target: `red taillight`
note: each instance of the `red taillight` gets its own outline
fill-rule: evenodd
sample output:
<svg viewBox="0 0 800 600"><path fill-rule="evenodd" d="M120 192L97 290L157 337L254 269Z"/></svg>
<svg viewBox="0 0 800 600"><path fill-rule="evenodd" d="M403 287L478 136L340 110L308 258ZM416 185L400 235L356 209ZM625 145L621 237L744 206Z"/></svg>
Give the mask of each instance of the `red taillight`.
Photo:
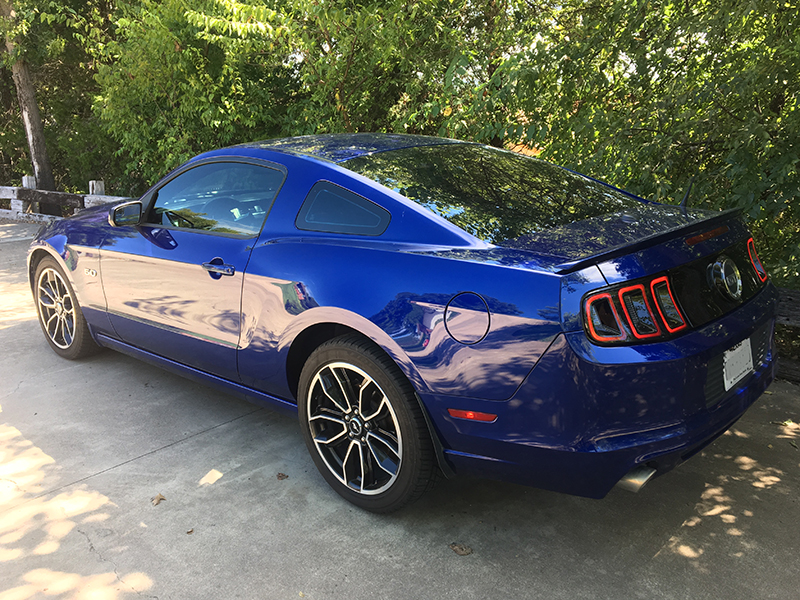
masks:
<svg viewBox="0 0 800 600"><path fill-rule="evenodd" d="M606 342L622 341L626 339L627 335L622 325L614 304L612 296L607 293L600 293L587 299L585 304L586 322L591 336L595 341Z"/></svg>
<svg viewBox="0 0 800 600"><path fill-rule="evenodd" d="M756 251L753 238L752 237L748 239L747 246L748 252L751 263L761 282L764 282L768 279L768 275L760 260Z"/></svg>
<svg viewBox="0 0 800 600"><path fill-rule="evenodd" d="M496 414L485 413L476 411L471 411L449 408L448 412L452 417L461 419L478 421L483 422L494 422L497 418Z"/></svg>
<svg viewBox="0 0 800 600"><path fill-rule="evenodd" d="M625 316L633 334L638 339L645 339L661 336L661 329L651 308L647 298L646 291L643 285L639 284L619 289L618 296Z"/></svg>
<svg viewBox="0 0 800 600"><path fill-rule="evenodd" d="M665 276L652 280L650 287L659 313L667 329L670 333L674 333L687 327L686 323L673 297L668 278Z"/></svg>
<svg viewBox="0 0 800 600"><path fill-rule="evenodd" d="M584 299L584 316L585 328L591 340L604 345L616 345L665 339L687 328L687 322L673 296L668 277L663 275L652 279L623 286L616 286L591 294Z"/></svg>

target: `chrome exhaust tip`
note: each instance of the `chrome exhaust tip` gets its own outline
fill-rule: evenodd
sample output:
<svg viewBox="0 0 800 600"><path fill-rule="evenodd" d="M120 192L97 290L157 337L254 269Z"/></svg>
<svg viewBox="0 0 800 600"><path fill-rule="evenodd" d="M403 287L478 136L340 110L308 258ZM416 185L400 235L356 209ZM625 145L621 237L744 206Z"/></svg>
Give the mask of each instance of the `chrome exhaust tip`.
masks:
<svg viewBox="0 0 800 600"><path fill-rule="evenodd" d="M616 485L628 491L636 493L655 475L656 470L652 468L644 466L637 466L627 473Z"/></svg>

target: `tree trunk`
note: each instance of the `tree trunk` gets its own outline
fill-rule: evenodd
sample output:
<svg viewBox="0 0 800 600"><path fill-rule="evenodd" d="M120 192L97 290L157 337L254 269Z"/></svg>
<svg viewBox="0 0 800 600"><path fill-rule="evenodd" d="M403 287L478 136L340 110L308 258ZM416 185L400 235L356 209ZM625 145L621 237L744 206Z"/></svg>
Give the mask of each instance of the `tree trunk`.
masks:
<svg viewBox="0 0 800 600"><path fill-rule="evenodd" d="M46 149L43 126L35 95L35 91L25 61L21 59L12 64L12 75L17 91L17 95L26 133L37 189L56 191L51 167ZM7 47L14 46L7 42Z"/></svg>
<svg viewBox="0 0 800 600"><path fill-rule="evenodd" d="M35 91L28 69L27 64L22 58L17 58L12 65L12 73L29 148L37 189L50 190L55 190L54 180L50 163L46 148L42 121L36 100ZM9 0L0 0L0 17L11 22L15 17L15 13ZM16 45L14 40L7 36L5 42L7 52L13 58L15 54Z"/></svg>

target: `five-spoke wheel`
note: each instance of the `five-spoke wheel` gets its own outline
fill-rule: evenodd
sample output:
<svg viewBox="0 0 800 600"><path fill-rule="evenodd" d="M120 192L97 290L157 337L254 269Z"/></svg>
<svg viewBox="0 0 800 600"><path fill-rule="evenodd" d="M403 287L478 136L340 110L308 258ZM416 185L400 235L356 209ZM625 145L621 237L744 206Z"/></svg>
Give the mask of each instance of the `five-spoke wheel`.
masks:
<svg viewBox="0 0 800 600"><path fill-rule="evenodd" d="M62 357L71 359L83 357L94 352L98 348L92 339L72 289L59 265L50 257L45 257L37 266L34 292L40 324L50 346Z"/></svg>
<svg viewBox="0 0 800 600"><path fill-rule="evenodd" d="M299 399L299 411L304 437L314 460L321 473L337 492L358 506L376 512L392 512L420 496L433 482L435 469L432 445L421 411L410 385L394 363L374 345L356 336L342 336L322 345L309 357L301 376Z"/></svg>

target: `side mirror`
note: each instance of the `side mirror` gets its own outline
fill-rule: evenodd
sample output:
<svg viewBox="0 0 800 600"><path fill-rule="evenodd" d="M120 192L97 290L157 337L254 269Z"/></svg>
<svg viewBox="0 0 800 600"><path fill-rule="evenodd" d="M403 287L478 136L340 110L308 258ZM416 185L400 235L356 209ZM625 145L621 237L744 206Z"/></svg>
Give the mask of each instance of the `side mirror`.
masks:
<svg viewBox="0 0 800 600"><path fill-rule="evenodd" d="M142 216L142 205L140 201L131 201L115 206L110 210L108 219L110 225L115 227L128 226L134 226L140 223Z"/></svg>

